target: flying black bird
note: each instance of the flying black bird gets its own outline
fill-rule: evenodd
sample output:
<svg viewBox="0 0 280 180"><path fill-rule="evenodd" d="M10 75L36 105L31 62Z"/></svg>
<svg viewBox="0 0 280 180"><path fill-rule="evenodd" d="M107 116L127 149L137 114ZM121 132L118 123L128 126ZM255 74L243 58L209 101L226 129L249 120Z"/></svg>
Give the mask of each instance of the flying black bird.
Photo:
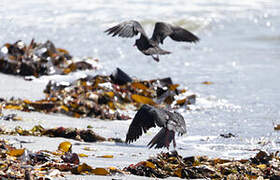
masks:
<svg viewBox="0 0 280 180"><path fill-rule="evenodd" d="M163 44L163 40L168 36L172 39L176 41L195 42L199 41L199 38L192 33L178 26L174 26L167 23L161 22L157 22L155 25L154 31L152 37L150 38L146 35L145 31L139 22L132 20L128 21L126 21L119 24L106 30L105 32L109 34L108 35L112 34L112 36L116 36L117 35L121 37L131 38L139 33L141 34L139 39L137 39L134 45L135 46L144 54L147 55L151 55L155 61L159 61L159 55L161 55L170 54L171 52L164 50L159 47L159 43Z"/></svg>
<svg viewBox="0 0 280 180"><path fill-rule="evenodd" d="M173 139L173 144L174 148L176 147L175 136L175 132L178 132L178 136L186 133L186 128L185 121L182 115L175 111L173 112L163 109L159 109L149 105L143 105L138 111L132 121L131 125L130 125L127 133L125 142L130 143L137 140L142 134L147 132L151 127L156 127L156 125L162 128L154 137L148 144L149 148L153 147L158 148L166 147L168 149L171 142Z"/></svg>

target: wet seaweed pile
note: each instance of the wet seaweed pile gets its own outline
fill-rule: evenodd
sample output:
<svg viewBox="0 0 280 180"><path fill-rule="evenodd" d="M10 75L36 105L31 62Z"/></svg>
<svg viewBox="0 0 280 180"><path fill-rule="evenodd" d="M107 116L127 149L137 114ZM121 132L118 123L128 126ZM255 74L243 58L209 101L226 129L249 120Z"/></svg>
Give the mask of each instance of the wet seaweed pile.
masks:
<svg viewBox="0 0 280 180"><path fill-rule="evenodd" d="M124 142L119 138L106 138L95 133L94 131L90 129L86 129L68 128L61 127L45 129L40 125L35 125L34 127L28 130L23 128L19 126L15 127L14 130L9 130L1 128L0 129L0 134L3 135L24 136L39 136L56 137L60 137L68 139L72 139L85 142L109 141L120 142Z"/></svg>
<svg viewBox="0 0 280 180"><path fill-rule="evenodd" d="M121 112L124 110L131 109L136 109L143 104L149 104L155 106L167 106L173 108L195 103L196 96L193 94L186 96L186 89L178 89L179 84L173 84L172 79L168 78L149 80L140 80L131 78L121 70L118 69L109 76L104 76L98 75L81 78L71 83L67 82L63 82L59 83L52 81L48 83L44 92L46 94L46 98L41 100L35 101L16 99L2 100L3 108L8 109L13 109L25 111L36 111L48 113L52 112L55 113L59 112L74 117L91 117L103 119L112 119L125 120L131 118Z"/></svg>
<svg viewBox="0 0 280 180"><path fill-rule="evenodd" d="M0 140L0 177L4 178L13 179L49 179L63 177L68 174L83 174L102 175L106 175L123 174L124 172L114 167L105 167L107 168L99 167L94 168L84 163L80 163L80 159L88 156L85 154L78 154L72 152L72 144L66 141L59 144L58 150L53 152L45 150L42 150L35 152L30 151L24 148L17 148L5 140Z"/></svg>
<svg viewBox="0 0 280 180"><path fill-rule="evenodd" d="M176 151L164 153L163 152L145 161L142 161L136 164L132 164L122 169L122 170L115 167L93 167L85 163L81 163L80 158L86 158L89 156L83 153L79 154L72 152L72 145L70 142L66 141L60 143L56 151L41 150L36 152L33 152L21 147L17 148L5 140L0 140L0 176L5 178L14 179L47 179L57 177L64 177L71 174L90 175L101 175L105 176L134 174L134 175L158 178L177 177L187 179L200 179L204 178L219 179L273 179L280 179L280 171L279 167L280 163L278 152L269 154L263 151L259 151L254 157L248 159L238 160L229 160L216 158L212 159L205 156L195 156L182 158ZM96 158L114 158L114 155L103 155L101 156L96 156Z"/></svg>
<svg viewBox="0 0 280 180"><path fill-rule="evenodd" d="M91 70L96 68L91 64L85 61L75 62L73 58L66 49L56 48L54 44L50 41L46 41L45 43L36 43L33 39L28 46L22 41L20 40L12 44L7 43L2 46L0 50L0 72L8 74L18 75L25 76L33 76L38 77L42 75L61 74L67 74L79 70Z"/></svg>
<svg viewBox="0 0 280 180"><path fill-rule="evenodd" d="M263 151L258 152L255 157L249 159L239 160L230 160L215 158L217 159L211 159L206 156L198 156L188 157L182 158L176 151L172 151L174 152L162 153L157 155L156 157L148 159L147 161L142 161L134 165L133 164L123 169L126 171L128 171L132 174L142 176L162 178L171 177L169 176L190 179L205 178L218 179L222 179L226 178L231 179L254 179L261 178L280 179L280 160L278 152L269 154Z"/></svg>

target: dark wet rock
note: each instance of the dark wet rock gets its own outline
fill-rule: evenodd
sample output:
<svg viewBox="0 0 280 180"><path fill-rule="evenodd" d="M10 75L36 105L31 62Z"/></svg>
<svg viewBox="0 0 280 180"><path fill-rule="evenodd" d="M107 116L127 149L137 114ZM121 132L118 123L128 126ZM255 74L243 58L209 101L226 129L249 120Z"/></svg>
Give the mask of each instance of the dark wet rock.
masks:
<svg viewBox="0 0 280 180"><path fill-rule="evenodd" d="M231 133L226 133L228 134L220 134L221 137L226 138L230 138L235 137L237 136Z"/></svg>
<svg viewBox="0 0 280 180"><path fill-rule="evenodd" d="M131 77L119 68L115 68L117 69L110 75L110 79L111 78L113 83L119 85L125 85L125 84L133 81Z"/></svg>
<svg viewBox="0 0 280 180"><path fill-rule="evenodd" d="M169 77L168 77L166 78L156 80L154 81L159 84L156 86L156 90L157 96L161 97L159 96L161 96L169 90L163 87L168 87L173 84L172 79Z"/></svg>

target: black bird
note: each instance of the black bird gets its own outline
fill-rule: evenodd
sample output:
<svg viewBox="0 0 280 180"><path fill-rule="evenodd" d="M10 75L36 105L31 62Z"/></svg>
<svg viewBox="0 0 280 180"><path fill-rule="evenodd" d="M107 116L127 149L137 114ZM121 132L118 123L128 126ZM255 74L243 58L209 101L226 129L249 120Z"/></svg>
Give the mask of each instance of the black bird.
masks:
<svg viewBox="0 0 280 180"><path fill-rule="evenodd" d="M137 140L142 134L147 132L151 127L156 127L156 125L162 128L154 137L148 144L149 148L153 147L158 148L166 147L168 149L171 142L173 139L173 144L174 148L176 147L175 136L175 132L178 132L178 135L182 135L186 132L186 128L185 121L182 115L175 111L173 112L163 109L159 109L149 105L144 104L138 111L132 121L131 125L130 125L127 133L125 142L130 143Z"/></svg>
<svg viewBox="0 0 280 180"><path fill-rule="evenodd" d="M121 37L131 38L139 33L141 34L139 39L137 39L134 45L135 46L144 54L147 55L151 55L155 61L159 62L159 55L161 55L170 54L171 52L164 50L159 47L159 43L163 44L163 40L168 36L172 39L176 41L195 42L199 41L199 38L189 31L178 26L174 26L167 23L161 22L157 22L155 25L154 31L152 37L150 38L146 35L145 31L139 22L132 20L128 21L126 21L119 24L106 30L105 32L109 34L108 35L112 34L112 36L116 36L117 35Z"/></svg>

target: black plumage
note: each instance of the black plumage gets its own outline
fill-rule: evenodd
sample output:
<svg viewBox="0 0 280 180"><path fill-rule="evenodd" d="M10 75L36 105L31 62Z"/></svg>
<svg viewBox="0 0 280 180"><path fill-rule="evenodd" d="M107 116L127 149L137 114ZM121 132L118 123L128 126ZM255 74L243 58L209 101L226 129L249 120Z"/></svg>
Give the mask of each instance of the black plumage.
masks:
<svg viewBox="0 0 280 180"><path fill-rule="evenodd" d="M149 148L153 147L158 148L166 147L168 149L172 140L174 147L176 147L175 136L175 132L178 132L179 135L186 133L186 128L185 121L182 115L175 111L173 112L163 109L159 109L155 107L145 104L138 110L130 125L127 133L125 142L130 143L136 141L142 134L147 132L150 128L158 126L162 128L154 137L148 144Z"/></svg>
<svg viewBox="0 0 280 180"><path fill-rule="evenodd" d="M132 20L128 21L126 21L119 24L110 28L105 31L109 35L115 36L117 35L121 37L130 38L137 35L139 32L140 34L140 38L136 40L135 44L138 49L144 54L147 55L151 55L155 61L159 61L159 55L161 55L170 54L171 52L161 49L159 46L160 43L163 44L164 39L168 36L175 41L194 42L200 41L199 40L199 38L195 35L187 30L182 28L178 26L174 26L167 23L161 22L157 22L154 29L153 34L151 38L148 38L145 31L139 22Z"/></svg>

